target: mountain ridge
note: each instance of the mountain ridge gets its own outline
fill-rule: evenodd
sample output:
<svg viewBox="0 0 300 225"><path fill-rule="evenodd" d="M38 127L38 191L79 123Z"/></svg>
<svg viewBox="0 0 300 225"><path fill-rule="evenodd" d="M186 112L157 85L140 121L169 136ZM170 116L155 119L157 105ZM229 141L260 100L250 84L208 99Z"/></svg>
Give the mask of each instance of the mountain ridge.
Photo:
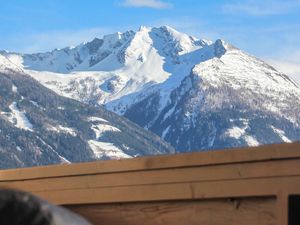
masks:
<svg viewBox="0 0 300 225"><path fill-rule="evenodd" d="M96 106L104 105L109 110L126 117L143 127L150 130L162 137L180 151L234 147L296 140L300 140L300 89L298 84L290 78L257 58L220 39L213 42L196 38L179 32L169 26L163 26L156 28L141 27L137 32L129 31L105 36L101 39L97 38L90 42L72 48L24 56L16 54L7 53L7 57L12 59L15 64L21 65L26 72L46 86L59 94ZM258 126L254 121L260 121Z"/></svg>

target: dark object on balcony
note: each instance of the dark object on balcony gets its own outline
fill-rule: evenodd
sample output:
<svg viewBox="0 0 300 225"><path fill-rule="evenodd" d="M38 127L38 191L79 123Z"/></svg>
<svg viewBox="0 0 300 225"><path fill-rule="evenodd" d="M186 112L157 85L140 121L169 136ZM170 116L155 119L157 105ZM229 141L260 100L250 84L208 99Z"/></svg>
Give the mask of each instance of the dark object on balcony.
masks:
<svg viewBox="0 0 300 225"><path fill-rule="evenodd" d="M14 190L4 189L0 189L0 223L8 225L91 225L83 219L75 214L65 209L50 204L28 193Z"/></svg>

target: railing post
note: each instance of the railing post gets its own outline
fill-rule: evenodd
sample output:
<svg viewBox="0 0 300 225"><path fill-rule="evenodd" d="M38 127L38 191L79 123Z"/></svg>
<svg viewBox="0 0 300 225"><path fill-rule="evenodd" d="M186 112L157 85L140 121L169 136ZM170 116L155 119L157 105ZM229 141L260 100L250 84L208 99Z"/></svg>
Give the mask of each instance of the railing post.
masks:
<svg viewBox="0 0 300 225"><path fill-rule="evenodd" d="M285 192L281 192L277 194L276 204L277 206L277 224L280 225L288 225L288 194Z"/></svg>

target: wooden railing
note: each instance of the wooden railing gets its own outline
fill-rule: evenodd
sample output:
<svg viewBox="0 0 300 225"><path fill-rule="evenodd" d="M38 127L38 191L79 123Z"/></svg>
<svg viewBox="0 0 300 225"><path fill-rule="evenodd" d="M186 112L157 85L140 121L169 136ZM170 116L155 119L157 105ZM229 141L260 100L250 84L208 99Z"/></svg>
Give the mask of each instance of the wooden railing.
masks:
<svg viewBox="0 0 300 225"><path fill-rule="evenodd" d="M55 204L62 205L84 216L95 224L153 225L170 224L174 225L205 224L229 224L249 225L256 224L269 224L288 225L288 196L293 195L300 195L300 143L261 146L253 148L191 153L174 155L146 157L114 161L102 161L69 165L60 165L0 171L0 187L21 189L35 194Z"/></svg>

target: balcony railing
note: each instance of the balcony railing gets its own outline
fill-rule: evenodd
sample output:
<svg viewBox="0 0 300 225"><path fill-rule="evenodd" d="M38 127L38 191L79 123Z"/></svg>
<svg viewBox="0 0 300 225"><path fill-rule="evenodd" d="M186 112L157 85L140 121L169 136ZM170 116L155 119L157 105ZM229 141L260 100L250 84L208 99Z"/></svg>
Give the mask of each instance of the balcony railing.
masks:
<svg viewBox="0 0 300 225"><path fill-rule="evenodd" d="M254 225L275 224L288 225L288 205L290 196L290 217L294 216L299 204L300 186L300 143L269 145L251 148L192 153L163 156L158 156L112 161L102 161L86 163L7 170L0 171L0 187L13 188L24 190L39 196L55 204L62 205L82 215L95 224L154 225L170 224L175 225L225 224Z"/></svg>

